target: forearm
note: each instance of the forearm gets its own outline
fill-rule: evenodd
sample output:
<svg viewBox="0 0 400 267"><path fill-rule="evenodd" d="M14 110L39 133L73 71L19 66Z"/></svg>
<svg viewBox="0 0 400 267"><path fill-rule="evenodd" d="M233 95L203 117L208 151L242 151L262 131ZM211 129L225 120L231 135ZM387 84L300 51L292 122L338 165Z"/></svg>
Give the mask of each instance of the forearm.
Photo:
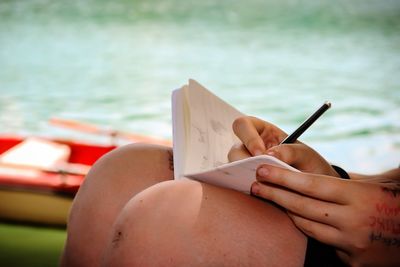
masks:
<svg viewBox="0 0 400 267"><path fill-rule="evenodd" d="M349 173L351 179L378 179L387 180L400 181L400 168L396 168L382 173L370 175L367 175L355 173Z"/></svg>

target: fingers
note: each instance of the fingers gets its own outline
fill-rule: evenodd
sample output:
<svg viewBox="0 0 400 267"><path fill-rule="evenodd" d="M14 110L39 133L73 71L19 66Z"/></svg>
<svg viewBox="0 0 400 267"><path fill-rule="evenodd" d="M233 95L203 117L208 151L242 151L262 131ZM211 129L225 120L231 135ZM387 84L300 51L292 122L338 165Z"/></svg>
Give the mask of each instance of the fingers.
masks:
<svg viewBox="0 0 400 267"><path fill-rule="evenodd" d="M252 187L252 193L257 196L270 200L283 207L291 212L307 219L336 227L338 227L345 218L340 215L344 213L341 210L342 206L334 203L322 201L301 195L292 191L287 190L283 188L269 184L264 184L256 182Z"/></svg>
<svg viewBox="0 0 400 267"><path fill-rule="evenodd" d="M260 155L264 153L266 149L265 145L260 135L263 130L264 126L264 122L256 118L252 117L242 117L235 120L233 124L233 131L243 143L249 152L254 156Z"/></svg>
<svg viewBox="0 0 400 267"><path fill-rule="evenodd" d="M251 157L251 155L250 153L242 143L238 143L240 144L235 144L230 150L228 153L228 158L229 162L231 162Z"/></svg>
<svg viewBox="0 0 400 267"><path fill-rule="evenodd" d="M235 120L232 126L234 132L243 143L252 156L260 155L265 153L266 149L279 144L287 135L286 133L276 126L272 124L251 116L241 117Z"/></svg>
<svg viewBox="0 0 400 267"><path fill-rule="evenodd" d="M329 225L313 221L296 215L289 212L288 214L289 216L297 227L308 236L309 236L321 242L332 246L341 248L343 245L343 236L342 232L338 229Z"/></svg>
<svg viewBox="0 0 400 267"><path fill-rule="evenodd" d="M333 202L339 204L345 204L349 203L352 193L352 184L350 184L348 180L344 180L328 176L297 172L292 171L269 165L262 165L257 171L257 180L260 182L265 182L280 186L310 197L325 201Z"/></svg>
<svg viewBox="0 0 400 267"><path fill-rule="evenodd" d="M304 144L299 142L294 144L282 144L271 148L267 150L266 154L273 156L302 171L311 173L328 175L331 176L339 177L337 173L327 161L317 152L311 148Z"/></svg>
<svg viewBox="0 0 400 267"><path fill-rule="evenodd" d="M282 145L275 146L271 148L267 151L267 154L275 157L279 159L296 168L298 168L299 162L303 162L304 160L305 155L306 157L308 151L306 146L302 144L280 144Z"/></svg>

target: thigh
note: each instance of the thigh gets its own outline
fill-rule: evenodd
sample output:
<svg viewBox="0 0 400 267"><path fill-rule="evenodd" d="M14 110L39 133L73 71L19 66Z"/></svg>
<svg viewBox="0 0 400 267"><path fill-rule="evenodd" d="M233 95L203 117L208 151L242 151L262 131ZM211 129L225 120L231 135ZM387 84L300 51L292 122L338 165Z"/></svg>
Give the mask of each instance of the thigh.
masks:
<svg viewBox="0 0 400 267"><path fill-rule="evenodd" d="M160 182L173 179L172 160L172 152L170 148L150 145L135 144L125 146L117 149L109 153L99 160L93 167L85 179L74 201L70 214L68 222L68 236L62 261L62 265L67 266L97 266L101 259L106 241L111 232L111 227L124 205L135 195L148 187Z"/></svg>
<svg viewBox="0 0 400 267"><path fill-rule="evenodd" d="M104 259L104 266L303 266L306 246L306 238L293 224L284 211L268 203L241 193L189 180L163 182L155 185L134 196L124 208L114 224L112 236L108 243Z"/></svg>

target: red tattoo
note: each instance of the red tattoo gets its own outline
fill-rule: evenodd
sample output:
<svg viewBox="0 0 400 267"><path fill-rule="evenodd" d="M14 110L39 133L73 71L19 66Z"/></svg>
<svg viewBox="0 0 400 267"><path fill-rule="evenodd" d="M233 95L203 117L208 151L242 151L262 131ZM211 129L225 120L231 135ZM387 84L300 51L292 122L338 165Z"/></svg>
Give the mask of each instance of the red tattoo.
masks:
<svg viewBox="0 0 400 267"><path fill-rule="evenodd" d="M369 225L371 228L380 232L384 232L392 234L399 235L400 233L400 222L399 222L394 219L390 219L379 217L374 216L370 216L369 219L370 219L370 223Z"/></svg>
<svg viewBox="0 0 400 267"><path fill-rule="evenodd" d="M388 205L385 203L377 203L376 206L376 210L377 210L379 214L389 216L396 216L400 214L400 206L394 207L392 207Z"/></svg>

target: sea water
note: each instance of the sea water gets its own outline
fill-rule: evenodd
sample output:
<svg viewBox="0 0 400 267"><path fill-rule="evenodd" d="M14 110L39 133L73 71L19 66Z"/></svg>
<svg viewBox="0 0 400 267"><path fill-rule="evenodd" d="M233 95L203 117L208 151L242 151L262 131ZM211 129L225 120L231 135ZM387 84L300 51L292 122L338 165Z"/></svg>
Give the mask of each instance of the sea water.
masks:
<svg viewBox="0 0 400 267"><path fill-rule="evenodd" d="M49 118L58 117L92 123L108 128L171 139L170 95L172 90L186 83L188 78L195 79L246 114L253 115L276 124L289 133L326 100L332 101L332 108L302 136L301 140L313 147L331 162L353 171L372 173L399 166L400 160L400 1L357 0L353 1L291 0L277 1L267 0L229 1L127 0L119 1L87 0L54 1L46 0L15 1L0 1L0 132L84 139L105 142L109 139L53 127L48 124Z"/></svg>

